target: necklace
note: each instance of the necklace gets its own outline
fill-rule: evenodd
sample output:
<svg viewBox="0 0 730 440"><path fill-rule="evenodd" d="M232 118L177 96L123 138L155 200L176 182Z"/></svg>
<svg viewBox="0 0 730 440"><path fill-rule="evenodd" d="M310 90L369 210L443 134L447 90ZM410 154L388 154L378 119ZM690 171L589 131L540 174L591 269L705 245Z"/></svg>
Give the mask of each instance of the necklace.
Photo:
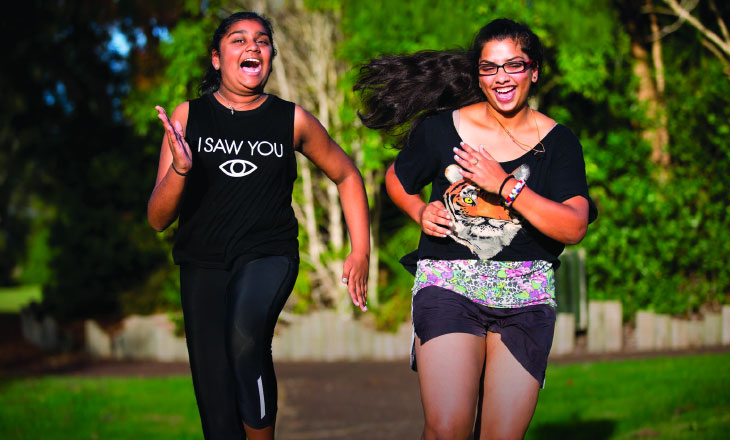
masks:
<svg viewBox="0 0 730 440"><path fill-rule="evenodd" d="M524 143L519 141L501 122L492 111L489 104L485 103L488 113L495 119L506 134L517 144L527 151L534 150L534 154L543 153L545 152L545 148L541 141L541 138L535 114L531 107L528 106L528 108L533 117L535 124L537 132L538 140L538 144L541 148L541 150L537 150L536 148Z"/></svg>
<svg viewBox="0 0 730 440"><path fill-rule="evenodd" d="M227 105L230 110L232 115L234 114L234 110L240 110L239 108L235 108L219 91L214 92L221 98L226 101ZM262 99L262 98L267 95L262 93L258 97L251 101L243 104L243 107L253 104Z"/></svg>

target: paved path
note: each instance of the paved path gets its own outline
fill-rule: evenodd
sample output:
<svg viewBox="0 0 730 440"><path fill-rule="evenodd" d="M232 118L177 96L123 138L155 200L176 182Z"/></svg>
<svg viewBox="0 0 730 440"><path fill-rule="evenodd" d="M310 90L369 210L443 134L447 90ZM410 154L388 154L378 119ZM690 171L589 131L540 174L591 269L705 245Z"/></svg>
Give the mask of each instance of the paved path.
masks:
<svg viewBox="0 0 730 440"><path fill-rule="evenodd" d="M423 420L417 376L408 366L408 360L397 362L317 363L285 363L276 365L280 388L280 407L277 425L277 437L282 440L347 439L355 440L376 439L388 440L417 439L421 434Z"/></svg>

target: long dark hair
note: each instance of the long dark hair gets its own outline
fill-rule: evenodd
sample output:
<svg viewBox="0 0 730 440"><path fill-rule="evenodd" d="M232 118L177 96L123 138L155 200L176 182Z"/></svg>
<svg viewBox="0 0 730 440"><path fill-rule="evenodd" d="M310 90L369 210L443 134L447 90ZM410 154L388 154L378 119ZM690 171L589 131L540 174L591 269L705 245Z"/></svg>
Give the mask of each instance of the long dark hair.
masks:
<svg viewBox="0 0 730 440"><path fill-rule="evenodd" d="M247 11L243 11L234 13L222 20L213 35L211 43L209 47L209 54L215 51L220 53L220 44L221 40L235 23L244 20L258 20L264 28L271 42L272 48L272 62L277 53L274 43L273 34L273 26L268 18L255 12ZM197 89L199 96L208 93L213 93L219 89L221 81L221 75L220 71L215 69L209 62L206 72L203 79Z"/></svg>
<svg viewBox="0 0 730 440"><path fill-rule="evenodd" d="M442 111L455 109L486 100L479 86L477 68L483 45L489 41L511 39L520 44L522 50L540 69L543 59L543 49L539 39L526 25L502 18L494 20L479 30L469 50L424 51L405 55L388 55L376 58L361 67L353 90L360 92L364 111L357 113L365 126L387 132L396 136L397 142L396 148L402 148L417 125L427 117Z"/></svg>

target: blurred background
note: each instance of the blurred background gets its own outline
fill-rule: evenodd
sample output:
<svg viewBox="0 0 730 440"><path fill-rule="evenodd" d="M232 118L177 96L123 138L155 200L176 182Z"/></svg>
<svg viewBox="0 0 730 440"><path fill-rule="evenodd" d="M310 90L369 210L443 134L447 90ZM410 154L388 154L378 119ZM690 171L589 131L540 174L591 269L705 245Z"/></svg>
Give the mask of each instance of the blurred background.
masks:
<svg viewBox="0 0 730 440"><path fill-rule="evenodd" d="M619 339L641 345L626 329L637 329L640 312L676 321L699 322L723 315L712 335L710 345L722 345L720 326L729 327L730 288L730 194L726 189L730 172L730 3L718 0L539 0L495 1L278 0L264 1L204 0L24 0L0 18L5 61L0 74L0 310L12 320L24 313L41 326L57 328L56 337L38 337L37 344L54 353L84 352L90 320L110 334L129 316L166 316L178 329L181 321L177 267L170 260L176 226L157 234L146 222L146 203L154 183L162 131L153 106L162 104L168 111L192 97L210 59L207 45L220 19L237 10L257 10L272 19L278 52L267 91L297 103L314 114L355 161L365 179L371 208L372 248L368 314L364 317L352 307L338 280L349 244L335 187L301 156L293 204L300 223L301 272L282 319L295 324L300 317L326 313L380 332L402 333L409 320L412 278L397 261L416 246L420 230L391 204L382 185L385 170L396 154L391 137L363 128L357 117L359 99L351 90L359 65L378 55L468 46L477 30L495 17L508 17L529 24L542 40L547 54L538 89L529 104L573 130L583 143L590 192L601 213L582 242L571 250L579 275L565 307L575 315L573 334L579 338L588 328L588 300L618 305ZM711 388L729 394L728 367L713 368ZM730 426L730 403L724 397L710 419L718 426ZM3 364L22 372L22 357L9 349L0 355ZM639 436L660 437L663 430L651 428ZM700 347L690 341L659 348ZM614 426L589 425L610 434Z"/></svg>

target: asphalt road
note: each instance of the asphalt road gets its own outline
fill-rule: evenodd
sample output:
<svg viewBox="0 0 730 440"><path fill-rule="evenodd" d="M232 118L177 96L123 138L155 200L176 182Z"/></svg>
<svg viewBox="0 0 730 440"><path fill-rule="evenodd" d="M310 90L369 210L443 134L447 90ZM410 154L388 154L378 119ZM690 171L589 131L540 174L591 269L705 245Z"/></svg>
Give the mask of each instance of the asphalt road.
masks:
<svg viewBox="0 0 730 440"><path fill-rule="evenodd" d="M280 406L277 424L277 437L281 440L347 439L355 440L376 439L388 440L418 439L421 433L423 420L417 376L409 367L408 360L397 362L315 363L285 363L276 365L280 394Z"/></svg>

